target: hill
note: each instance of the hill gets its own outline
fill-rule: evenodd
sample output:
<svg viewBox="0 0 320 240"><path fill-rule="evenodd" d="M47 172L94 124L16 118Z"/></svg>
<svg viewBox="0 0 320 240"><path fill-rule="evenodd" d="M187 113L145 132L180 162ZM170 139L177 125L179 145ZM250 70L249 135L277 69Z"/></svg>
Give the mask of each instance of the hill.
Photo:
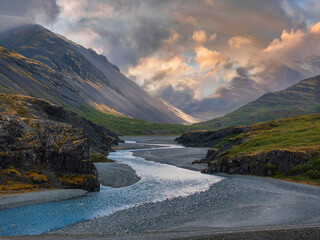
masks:
<svg viewBox="0 0 320 240"><path fill-rule="evenodd" d="M281 91L266 94L254 101L245 105L237 110L225 115L225 116L213 119L209 121L203 122L195 125L216 129L225 127L245 125L288 117L292 116L316 113L320 113L320 76L310 78L300 81L299 83Z"/></svg>
<svg viewBox="0 0 320 240"><path fill-rule="evenodd" d="M177 139L181 143L188 145L192 142L198 146L214 147L217 150L209 150L206 159L203 161L208 163L208 169L204 172L211 173L220 172L238 174L245 174L265 176L274 176L284 178L288 177L297 180L303 180L314 181L320 183L320 114L308 115L298 116L255 124L244 127L232 127L215 131L192 133L186 134Z"/></svg>
<svg viewBox="0 0 320 240"><path fill-rule="evenodd" d="M88 139L90 147L90 152L106 154L111 151L111 146L116 145L120 140L114 132L108 129L94 123L72 112L67 110L60 106L52 104L44 100L20 95L4 94L0 94L0 115L10 116L12 118L25 120L26 119L52 121L62 123L69 124L76 128L83 129L85 134Z"/></svg>
<svg viewBox="0 0 320 240"><path fill-rule="evenodd" d="M191 123L192 118L160 99L152 96L143 90L136 84L121 73L118 67L109 62L106 57L98 54L93 49L87 49L41 26L23 22L19 26L19 21L16 17L13 21L18 21L12 28L0 28L0 54L1 58L0 65L0 91L6 93L12 93L41 98L59 105L66 105L78 110L90 107L105 113L110 113L153 122L179 124ZM8 17L0 16L0 20Z"/></svg>

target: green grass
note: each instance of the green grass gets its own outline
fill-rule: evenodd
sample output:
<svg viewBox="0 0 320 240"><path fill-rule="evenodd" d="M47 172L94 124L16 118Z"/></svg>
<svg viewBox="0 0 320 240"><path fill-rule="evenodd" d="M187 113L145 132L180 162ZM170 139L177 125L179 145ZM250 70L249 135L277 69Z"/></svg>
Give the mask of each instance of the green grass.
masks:
<svg viewBox="0 0 320 240"><path fill-rule="evenodd" d="M109 113L105 113L95 109L91 107L82 108L81 110L69 107L70 106L63 106L67 109L74 112L91 121L97 124L105 127L112 130L119 135L172 135L186 133L184 132L206 129L200 126L181 125L175 124L166 124L149 122L144 120L134 119L127 117L119 115Z"/></svg>
<svg viewBox="0 0 320 240"><path fill-rule="evenodd" d="M253 153L278 149L298 151L319 150L320 146L320 117L319 113L314 115L309 115L292 117L275 121L271 121L263 123L252 125L253 131L246 133L240 134L235 138L249 139L234 147L228 151L228 155L235 155L241 153Z"/></svg>
<svg viewBox="0 0 320 240"><path fill-rule="evenodd" d="M242 156L251 155L253 156L259 152L277 150L286 150L300 152L307 152L312 155L312 159L305 163L300 164L294 167L288 173L282 173L278 171L278 167L271 163L266 163L264 168L261 170L266 171L271 170L275 178L296 182L320 186L320 114L298 116L251 125L252 131L234 136L228 136L230 140L224 139L222 143L226 144L231 140L240 139L244 140L241 144L233 146L230 150L225 151L225 157L232 157L241 158Z"/></svg>
<svg viewBox="0 0 320 240"><path fill-rule="evenodd" d="M90 160L93 162L114 162L114 161L108 158L104 155L102 154L90 153Z"/></svg>
<svg viewBox="0 0 320 240"><path fill-rule="evenodd" d="M208 127L216 129L242 125L248 125L271 120L275 120L293 116L317 113L320 113L319 90L320 92L320 75L312 78L304 80L293 86L282 91L266 94L254 101L245 105L242 107L222 117L216 118L205 122L194 124L196 125L209 128Z"/></svg>

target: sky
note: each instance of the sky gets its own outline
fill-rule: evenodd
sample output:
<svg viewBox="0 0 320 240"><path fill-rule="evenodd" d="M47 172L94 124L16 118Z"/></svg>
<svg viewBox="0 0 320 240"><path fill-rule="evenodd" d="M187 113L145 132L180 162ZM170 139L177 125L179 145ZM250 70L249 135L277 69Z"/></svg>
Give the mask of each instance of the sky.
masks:
<svg viewBox="0 0 320 240"><path fill-rule="evenodd" d="M42 25L88 48L92 48L97 52L104 55L121 69L123 73L150 93L159 96L185 112L202 119L208 119L225 114L253 100L267 92L280 90L296 83L300 80L320 74L320 5L318 0L149 0L0 0L0 14L24 17Z"/></svg>

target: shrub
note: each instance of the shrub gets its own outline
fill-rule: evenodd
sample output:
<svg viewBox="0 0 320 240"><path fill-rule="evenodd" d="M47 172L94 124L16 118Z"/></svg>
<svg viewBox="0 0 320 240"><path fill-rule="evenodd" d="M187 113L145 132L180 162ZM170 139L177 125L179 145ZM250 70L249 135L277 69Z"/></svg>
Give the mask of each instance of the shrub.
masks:
<svg viewBox="0 0 320 240"><path fill-rule="evenodd" d="M15 168L11 167L11 168L4 170L3 173L9 177L17 179L20 179L22 177L21 173L17 170Z"/></svg>
<svg viewBox="0 0 320 240"><path fill-rule="evenodd" d="M278 170L278 167L276 165L269 162L270 163L266 163L263 168L262 171L266 174L264 175L269 176L277 174Z"/></svg>
<svg viewBox="0 0 320 240"><path fill-rule="evenodd" d="M304 175L309 177L313 179L320 179L320 154L319 154L315 156L312 159L306 163L303 163L296 166L291 169L289 173L291 175Z"/></svg>
<svg viewBox="0 0 320 240"><path fill-rule="evenodd" d="M90 153L90 160L93 162L114 162L114 161L108 158L104 155L102 154L98 154Z"/></svg>
<svg viewBox="0 0 320 240"><path fill-rule="evenodd" d="M32 181L34 183L44 183L48 182L48 180L46 176L40 173L33 170L26 172L26 177Z"/></svg>

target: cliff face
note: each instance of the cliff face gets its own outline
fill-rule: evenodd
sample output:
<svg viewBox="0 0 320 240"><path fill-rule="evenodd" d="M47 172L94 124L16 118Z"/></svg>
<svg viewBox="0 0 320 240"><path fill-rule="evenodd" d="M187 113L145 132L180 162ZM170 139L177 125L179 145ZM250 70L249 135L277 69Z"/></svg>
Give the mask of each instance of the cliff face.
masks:
<svg viewBox="0 0 320 240"><path fill-rule="evenodd" d="M226 128L214 131L208 131L192 132L186 133L175 139L178 143L188 147L202 147L219 148L219 145L221 145L225 139L233 135L247 132L251 129L248 127L230 127Z"/></svg>
<svg viewBox="0 0 320 240"><path fill-rule="evenodd" d="M229 157L223 153L219 153L211 150L211 154L207 155L206 160L208 163L208 168L202 171L205 173L218 173L241 174L251 175L268 176L272 176L279 172L287 174L291 169L299 164L303 164L306 163L312 159L312 152L309 153L297 151L277 150L270 151L266 151L255 154L240 154L235 156Z"/></svg>
<svg viewBox="0 0 320 240"><path fill-rule="evenodd" d="M90 191L98 191L100 186L97 176L97 171L93 164L89 159L89 152L90 142L86 137L82 129L76 128L69 124L61 123L53 121L34 119L14 119L4 115L0 115L0 167L3 173L8 173L7 175L1 174L2 184L12 184L12 181L27 184L35 184L41 182L47 187L59 187L59 184L66 188L81 188Z"/></svg>
<svg viewBox="0 0 320 240"><path fill-rule="evenodd" d="M84 133L87 135L90 146L90 151L99 153L106 154L111 151L111 145L117 145L120 140L116 134L112 131L96 124L72 112L67 110L60 106L52 104L44 100L26 96L5 94L0 94L0 113L7 115L17 116L22 118L26 118L50 120L70 124L74 127L84 129Z"/></svg>

